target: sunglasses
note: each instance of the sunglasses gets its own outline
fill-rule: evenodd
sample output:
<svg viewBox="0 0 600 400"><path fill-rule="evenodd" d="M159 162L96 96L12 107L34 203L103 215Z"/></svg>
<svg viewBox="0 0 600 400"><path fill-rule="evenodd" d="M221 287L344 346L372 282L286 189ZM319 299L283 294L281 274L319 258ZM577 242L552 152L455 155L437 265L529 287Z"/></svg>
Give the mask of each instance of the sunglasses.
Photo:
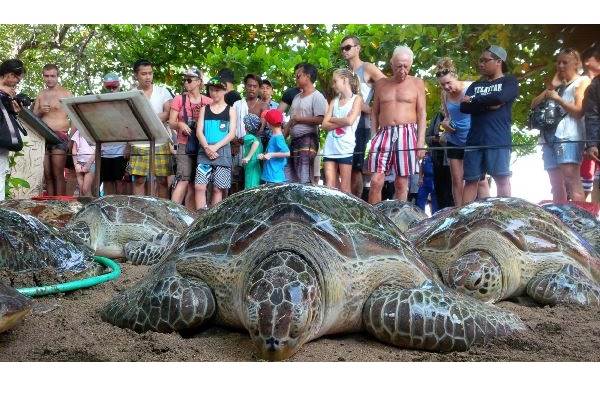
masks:
<svg viewBox="0 0 600 400"><path fill-rule="evenodd" d="M199 78L184 78L183 81L184 83L188 82L186 83L191 83Z"/></svg>
<svg viewBox="0 0 600 400"><path fill-rule="evenodd" d="M449 72L450 74L450 69L446 68L443 69L439 71L435 74L437 78L447 75Z"/></svg>
<svg viewBox="0 0 600 400"><path fill-rule="evenodd" d="M119 86L118 82L117 84L106 84L104 85L106 89L115 89L119 87Z"/></svg>
<svg viewBox="0 0 600 400"><path fill-rule="evenodd" d="M352 48L358 46L356 45L348 45L340 47L340 51L342 51L342 52L346 51L346 52L351 50Z"/></svg>

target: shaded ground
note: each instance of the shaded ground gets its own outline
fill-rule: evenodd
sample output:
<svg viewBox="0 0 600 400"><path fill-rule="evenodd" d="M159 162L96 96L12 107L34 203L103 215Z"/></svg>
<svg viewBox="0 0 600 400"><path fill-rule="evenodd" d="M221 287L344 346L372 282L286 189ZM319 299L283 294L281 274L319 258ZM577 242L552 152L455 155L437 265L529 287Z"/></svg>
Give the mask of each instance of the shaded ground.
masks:
<svg viewBox="0 0 600 400"><path fill-rule="evenodd" d="M250 361L256 359L247 333L212 327L186 338L176 333L167 334L153 333L140 334L118 328L101 321L97 310L118 292L131 285L146 273L147 267L126 265L123 274L116 282L110 282L91 289L81 290L65 295L39 298L33 313L20 325L11 331L0 334L0 361ZM378 342L367 335L357 334L322 338L307 344L290 361L600 361L600 309L568 306L542 308L535 306L505 302L498 305L517 313L529 329L517 336L499 339L488 345L481 345L463 353L440 354L397 349Z"/></svg>

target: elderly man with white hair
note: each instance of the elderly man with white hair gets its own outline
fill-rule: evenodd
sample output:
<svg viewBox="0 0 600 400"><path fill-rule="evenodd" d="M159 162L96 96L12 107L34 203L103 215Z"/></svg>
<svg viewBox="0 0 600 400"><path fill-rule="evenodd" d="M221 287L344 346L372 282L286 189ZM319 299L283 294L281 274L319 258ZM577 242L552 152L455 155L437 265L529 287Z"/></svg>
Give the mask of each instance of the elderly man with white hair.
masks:
<svg viewBox="0 0 600 400"><path fill-rule="evenodd" d="M381 192L386 174L393 170L396 176L395 181L395 198L406 202L408 191L408 176L419 172L419 161L424 155L423 147L425 142L426 114L425 88L423 81L409 74L413 61L414 56L412 50L405 46L397 46L390 60L393 72L393 77L378 80L375 84L375 91L372 110L372 117L371 132L373 136L371 143L368 160L369 169L372 174L369 196L369 203L374 204L381 201Z"/></svg>

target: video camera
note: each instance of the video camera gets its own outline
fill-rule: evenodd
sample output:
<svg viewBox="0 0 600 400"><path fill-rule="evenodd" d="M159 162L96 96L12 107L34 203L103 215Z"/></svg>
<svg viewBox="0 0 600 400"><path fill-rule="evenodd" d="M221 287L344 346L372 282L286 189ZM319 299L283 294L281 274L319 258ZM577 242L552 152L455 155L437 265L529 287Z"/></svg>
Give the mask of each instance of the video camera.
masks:
<svg viewBox="0 0 600 400"><path fill-rule="evenodd" d="M19 106L23 108L27 108L31 106L32 102L31 98L26 95L27 94L20 93L15 96L11 96L4 92L0 90L0 99L8 111L16 114L14 110L12 105L12 101L15 101Z"/></svg>

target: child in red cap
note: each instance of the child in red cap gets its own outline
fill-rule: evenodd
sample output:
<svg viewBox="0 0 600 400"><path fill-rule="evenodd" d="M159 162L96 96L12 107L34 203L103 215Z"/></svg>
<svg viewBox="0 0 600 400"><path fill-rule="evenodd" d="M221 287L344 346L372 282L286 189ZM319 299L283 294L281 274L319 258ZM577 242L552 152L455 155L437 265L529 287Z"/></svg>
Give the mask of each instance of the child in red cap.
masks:
<svg viewBox="0 0 600 400"><path fill-rule="evenodd" d="M290 155L290 151L283 135L281 127L283 120L283 114L278 109L271 109L266 112L264 117L266 122L271 129L272 135L267 145L266 153L259 155L259 159L265 161L263 167L261 180L266 183L284 183L286 180L284 169L287 163L287 159Z"/></svg>

